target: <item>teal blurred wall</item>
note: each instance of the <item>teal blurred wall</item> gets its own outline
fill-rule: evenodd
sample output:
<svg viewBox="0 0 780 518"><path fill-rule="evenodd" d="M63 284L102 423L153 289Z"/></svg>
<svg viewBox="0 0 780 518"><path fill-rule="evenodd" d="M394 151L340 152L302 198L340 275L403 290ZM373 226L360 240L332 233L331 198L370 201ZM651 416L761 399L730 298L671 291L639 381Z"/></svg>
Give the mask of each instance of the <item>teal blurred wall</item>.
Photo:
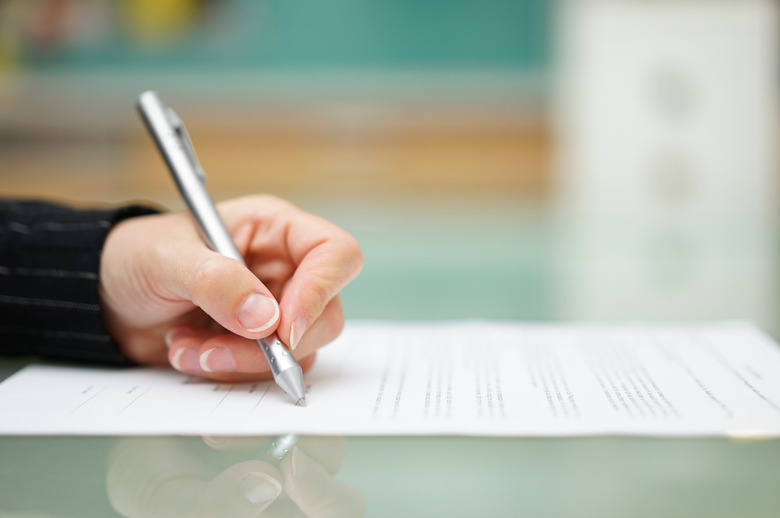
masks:
<svg viewBox="0 0 780 518"><path fill-rule="evenodd" d="M306 68L314 67L359 68L494 68L535 71L546 66L552 2L545 0L335 0L320 1L300 0L233 0L222 2L200 2L191 26L174 39L160 44L150 43L123 19L127 13L120 9L113 16L113 27L71 39L54 51L28 46L21 51L26 66L40 69L64 67L74 69L139 67L145 69L161 67Z"/></svg>

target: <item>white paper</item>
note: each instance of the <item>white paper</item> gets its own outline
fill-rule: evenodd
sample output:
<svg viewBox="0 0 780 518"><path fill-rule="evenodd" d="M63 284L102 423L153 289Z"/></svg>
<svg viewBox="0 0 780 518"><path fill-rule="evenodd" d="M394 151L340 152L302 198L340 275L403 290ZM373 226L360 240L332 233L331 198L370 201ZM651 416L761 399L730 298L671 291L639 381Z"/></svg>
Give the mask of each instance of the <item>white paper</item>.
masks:
<svg viewBox="0 0 780 518"><path fill-rule="evenodd" d="M258 435L288 433L327 435L410 435L569 436L607 434L692 436L780 436L780 350L778 345L752 324L735 322L694 325L634 325L526 324L483 322L430 323L349 323L341 338L321 351L314 367L306 376L308 406L297 408L273 382L234 384L209 382L161 368L102 369L31 365L0 384L0 434L37 435Z"/></svg>

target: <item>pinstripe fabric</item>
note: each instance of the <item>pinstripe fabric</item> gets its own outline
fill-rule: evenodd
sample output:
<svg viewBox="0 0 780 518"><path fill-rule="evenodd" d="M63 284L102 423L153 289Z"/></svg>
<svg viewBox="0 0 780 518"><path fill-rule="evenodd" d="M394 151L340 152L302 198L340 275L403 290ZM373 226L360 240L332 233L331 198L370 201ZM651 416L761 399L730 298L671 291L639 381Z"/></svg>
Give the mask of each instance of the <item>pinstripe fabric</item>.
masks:
<svg viewBox="0 0 780 518"><path fill-rule="evenodd" d="M111 225L126 218L156 212L148 207L130 206L107 210L78 210L48 202L0 199L0 355L28 355L118 363L125 362L103 326L98 295L98 276L101 249Z"/></svg>

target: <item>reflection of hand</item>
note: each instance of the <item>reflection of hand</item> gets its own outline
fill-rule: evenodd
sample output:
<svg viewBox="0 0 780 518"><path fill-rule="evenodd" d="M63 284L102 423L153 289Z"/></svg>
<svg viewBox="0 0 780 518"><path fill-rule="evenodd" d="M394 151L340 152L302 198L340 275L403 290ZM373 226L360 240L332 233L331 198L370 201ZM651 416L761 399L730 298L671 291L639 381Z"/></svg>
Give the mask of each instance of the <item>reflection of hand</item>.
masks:
<svg viewBox="0 0 780 518"><path fill-rule="evenodd" d="M269 463L250 458L264 440L253 438L210 438L205 440L211 449L195 438L144 438L123 440L117 447L107 474L108 499L118 513L129 518L222 517L261 517L356 518L365 515L363 498L356 489L335 479L334 474L344 458L346 441L342 438L312 438L304 437L282 461L278 468Z"/></svg>
<svg viewBox="0 0 780 518"><path fill-rule="evenodd" d="M305 212L278 198L257 195L246 197L219 204L218 209L238 249L247 263L246 267L209 249L200 236L189 213L176 213L130 218L118 224L110 231L101 257L100 292L106 326L127 358L140 363L169 362L180 371L225 381L271 378L269 369L255 339L266 337L276 331L283 342L289 344L305 369L311 365L316 350L334 339L342 329L344 318L338 293L358 272L362 265L362 254L354 238L333 224Z"/></svg>

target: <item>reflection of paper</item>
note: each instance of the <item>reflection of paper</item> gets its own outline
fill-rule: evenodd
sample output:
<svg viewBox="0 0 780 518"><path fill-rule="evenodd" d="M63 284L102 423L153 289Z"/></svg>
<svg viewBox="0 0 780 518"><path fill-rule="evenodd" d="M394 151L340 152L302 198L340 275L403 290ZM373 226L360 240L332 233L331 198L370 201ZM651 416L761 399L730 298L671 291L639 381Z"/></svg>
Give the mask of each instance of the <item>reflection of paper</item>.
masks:
<svg viewBox="0 0 780 518"><path fill-rule="evenodd" d="M488 435L492 436L617 434L662 435L705 435L756 434L780 436L780 348L757 328L747 323L722 323L702 325L624 326L562 325L463 322L449 323L393 324L351 323L339 340L322 351L314 368L307 375L307 408L295 407L274 383L234 384L207 382L162 369L108 369L30 366L0 384L0 434L81 434L94 435L171 434L254 435L284 433L353 435Z"/></svg>

